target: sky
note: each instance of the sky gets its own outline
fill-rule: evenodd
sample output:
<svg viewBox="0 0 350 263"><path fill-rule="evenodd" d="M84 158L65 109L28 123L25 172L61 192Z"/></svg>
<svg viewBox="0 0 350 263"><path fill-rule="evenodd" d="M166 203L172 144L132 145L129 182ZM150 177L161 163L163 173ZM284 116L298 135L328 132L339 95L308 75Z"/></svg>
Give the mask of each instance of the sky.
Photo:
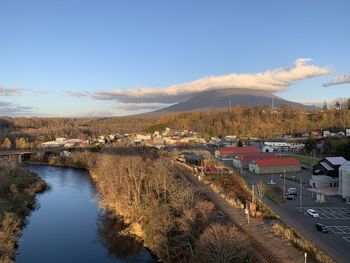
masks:
<svg viewBox="0 0 350 263"><path fill-rule="evenodd" d="M157 0L0 0L0 115L19 116L119 116L149 111L173 104L184 98L201 91L219 87L264 89L274 91L277 95L286 99L311 104L322 104L340 97L350 97L350 0L296 0L290 1L262 0L179 0L175 1Z"/></svg>

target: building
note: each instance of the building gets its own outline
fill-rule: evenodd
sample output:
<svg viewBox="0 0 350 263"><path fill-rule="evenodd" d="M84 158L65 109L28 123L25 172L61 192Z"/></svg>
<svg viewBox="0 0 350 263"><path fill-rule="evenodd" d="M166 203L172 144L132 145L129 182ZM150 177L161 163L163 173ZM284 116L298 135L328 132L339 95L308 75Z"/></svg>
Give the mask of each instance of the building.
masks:
<svg viewBox="0 0 350 263"><path fill-rule="evenodd" d="M327 157L319 161L319 163L314 166L313 167L313 174L316 175L324 175L332 177L338 177L339 175L339 168L345 161L346 163L346 159L342 157Z"/></svg>
<svg viewBox="0 0 350 263"><path fill-rule="evenodd" d="M278 138L276 139L271 139L265 140L264 144L272 147L289 147L291 146L291 142L290 144L287 139L282 138Z"/></svg>
<svg viewBox="0 0 350 263"><path fill-rule="evenodd" d="M231 159L241 155L248 154L258 154L260 153L260 149L254 146L246 146L244 147L224 147L218 148L215 152L215 157L219 159Z"/></svg>
<svg viewBox="0 0 350 263"><path fill-rule="evenodd" d="M313 188L324 188L333 187L337 187L339 183L338 178L324 175L312 175L310 181L310 186Z"/></svg>
<svg viewBox="0 0 350 263"><path fill-rule="evenodd" d="M249 171L258 174L272 174L279 173L281 174L285 172L287 173L294 172L300 172L301 168L300 161L295 158L271 158L269 159L261 159L254 161L252 161L249 165Z"/></svg>
<svg viewBox="0 0 350 263"><path fill-rule="evenodd" d="M184 159L187 164L195 165L197 166L201 166L203 165L204 157L201 155L200 155L193 153L183 153L183 154L179 156Z"/></svg>
<svg viewBox="0 0 350 263"><path fill-rule="evenodd" d="M272 153L274 150L275 149L271 146L267 145L263 147L262 146L261 152L266 153Z"/></svg>
<svg viewBox="0 0 350 263"><path fill-rule="evenodd" d="M275 154L271 153L261 153L257 154L251 154L236 156L235 157L233 160L233 166L237 168L248 168L250 163L253 161L255 161L261 159L267 159L276 158Z"/></svg>
<svg viewBox="0 0 350 263"><path fill-rule="evenodd" d="M343 198L345 198L347 203L350 203L350 162L348 161L346 161L340 166L339 171L339 187L338 194Z"/></svg>

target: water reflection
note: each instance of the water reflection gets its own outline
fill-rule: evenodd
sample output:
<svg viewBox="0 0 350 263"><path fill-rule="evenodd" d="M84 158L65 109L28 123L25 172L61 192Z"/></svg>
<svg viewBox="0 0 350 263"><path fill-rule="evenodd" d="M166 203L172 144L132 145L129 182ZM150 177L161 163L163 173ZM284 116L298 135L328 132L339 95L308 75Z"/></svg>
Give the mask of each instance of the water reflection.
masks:
<svg viewBox="0 0 350 263"><path fill-rule="evenodd" d="M108 250L111 256L117 258L121 259L126 262L156 262L149 253L143 246L140 242L136 241L132 236L128 236L122 233L128 227L117 217L113 217L110 213L102 211L99 216L98 234L102 242Z"/></svg>
<svg viewBox="0 0 350 263"><path fill-rule="evenodd" d="M38 209L32 212L28 218L28 222L20 239L16 257L17 262L31 263L50 262L50 263L89 262L107 263L114 262L154 262L153 257L142 245L131 237L120 235L120 231L126 227L121 221L98 209L98 201L96 197L96 188L87 173L82 170L34 165L25 166L40 175L50 185L51 190L38 196Z"/></svg>

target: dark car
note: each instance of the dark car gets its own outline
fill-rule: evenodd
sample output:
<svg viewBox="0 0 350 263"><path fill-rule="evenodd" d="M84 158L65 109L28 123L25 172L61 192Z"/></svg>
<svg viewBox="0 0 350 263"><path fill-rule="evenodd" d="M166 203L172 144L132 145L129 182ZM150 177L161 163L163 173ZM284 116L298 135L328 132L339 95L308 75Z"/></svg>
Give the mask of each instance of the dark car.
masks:
<svg viewBox="0 0 350 263"><path fill-rule="evenodd" d="M317 230L323 233L328 233L328 230L326 226L322 224L318 223L317 223L315 227L316 227Z"/></svg>
<svg viewBox="0 0 350 263"><path fill-rule="evenodd" d="M295 195L291 194L286 194L285 198L288 200L295 200Z"/></svg>

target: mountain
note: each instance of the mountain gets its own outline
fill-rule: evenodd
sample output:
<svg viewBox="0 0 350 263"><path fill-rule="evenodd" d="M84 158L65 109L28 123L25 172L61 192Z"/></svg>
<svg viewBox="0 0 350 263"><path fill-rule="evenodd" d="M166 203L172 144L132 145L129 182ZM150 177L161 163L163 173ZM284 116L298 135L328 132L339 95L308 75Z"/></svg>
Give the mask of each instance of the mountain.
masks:
<svg viewBox="0 0 350 263"><path fill-rule="evenodd" d="M248 89L235 89L232 88L228 89L213 89L194 94L192 97L183 101L165 108L160 109L153 112L156 115L161 114L191 111L206 111L218 108L227 108L230 106L240 105L248 107L252 107L258 105L272 105L272 99L274 107L278 107L281 105L287 105L296 108L316 109L316 106L309 106L286 100L273 94L271 91Z"/></svg>

